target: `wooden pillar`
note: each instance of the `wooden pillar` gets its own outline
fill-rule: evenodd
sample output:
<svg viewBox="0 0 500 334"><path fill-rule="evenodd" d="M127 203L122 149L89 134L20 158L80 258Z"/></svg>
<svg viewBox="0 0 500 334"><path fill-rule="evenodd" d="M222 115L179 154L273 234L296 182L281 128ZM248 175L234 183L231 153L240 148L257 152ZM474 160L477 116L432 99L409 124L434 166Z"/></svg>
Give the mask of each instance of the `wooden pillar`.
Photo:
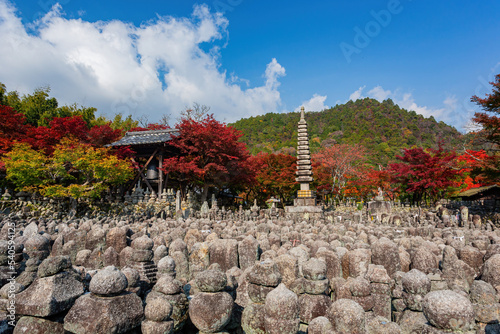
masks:
<svg viewBox="0 0 500 334"><path fill-rule="evenodd" d="M152 160L156 155L158 151L158 149L157 148L149 158L146 163L140 170L137 174L133 181L130 185L127 191L130 191L138 180L141 179L144 181L150 190L150 191L154 191L154 190L147 179L146 178L143 174L144 171ZM135 163L136 163L133 157L131 160Z"/></svg>
<svg viewBox="0 0 500 334"><path fill-rule="evenodd" d="M158 190L157 194L159 198L160 197L163 190L163 170L162 172L163 164L163 151L160 151L159 156L159 175Z"/></svg>

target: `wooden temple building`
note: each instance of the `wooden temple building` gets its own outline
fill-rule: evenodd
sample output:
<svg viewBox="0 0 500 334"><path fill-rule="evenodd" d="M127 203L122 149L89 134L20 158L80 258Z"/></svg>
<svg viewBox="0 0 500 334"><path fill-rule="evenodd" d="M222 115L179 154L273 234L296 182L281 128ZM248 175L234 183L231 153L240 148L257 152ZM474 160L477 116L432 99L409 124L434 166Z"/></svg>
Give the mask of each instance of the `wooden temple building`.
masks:
<svg viewBox="0 0 500 334"><path fill-rule="evenodd" d="M129 146L135 153L132 161L139 166L139 162L146 161L137 172L135 177L124 192L128 192L139 182L141 186L147 186L151 192L161 194L166 185L167 180L165 179L164 175L160 170L163 166L163 159L169 157L176 153L173 148L167 144L173 137L179 135L178 129L167 129L165 130L151 130L145 131L127 132L123 138L109 145L110 147Z"/></svg>
<svg viewBox="0 0 500 334"><path fill-rule="evenodd" d="M500 186L496 184L477 188L473 188L462 192L456 195L455 197L460 199L464 201L484 201L486 200L496 202L500 202Z"/></svg>

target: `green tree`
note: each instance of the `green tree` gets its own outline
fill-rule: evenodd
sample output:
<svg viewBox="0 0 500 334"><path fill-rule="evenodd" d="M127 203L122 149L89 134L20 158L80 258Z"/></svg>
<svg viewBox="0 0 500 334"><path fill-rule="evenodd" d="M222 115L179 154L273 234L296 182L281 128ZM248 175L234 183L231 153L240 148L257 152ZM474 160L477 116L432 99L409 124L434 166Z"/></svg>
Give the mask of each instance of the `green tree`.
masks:
<svg viewBox="0 0 500 334"><path fill-rule="evenodd" d="M6 93L7 95L6 86L2 83L0 82L0 105L5 105L6 103Z"/></svg>
<svg viewBox="0 0 500 334"><path fill-rule="evenodd" d="M131 115L126 116L128 117L123 118L123 115L120 113L114 115L114 117L110 125L110 127L114 130L120 129L124 132L130 131L132 129L138 127L139 123L139 121L133 120ZM109 122L105 117L101 116L92 124L97 125L103 125L108 123Z"/></svg>
<svg viewBox="0 0 500 334"><path fill-rule="evenodd" d="M13 91L7 93L4 98L4 104L11 107L15 110L17 111L21 111L22 104L21 99L18 92L17 91Z"/></svg>
<svg viewBox="0 0 500 334"><path fill-rule="evenodd" d="M0 104L12 107L16 111L20 112L26 116L26 123L36 126L48 126L53 119L57 117L63 118L64 117L81 116L90 129L94 124L96 108L90 107L78 106L76 103L69 105L58 107L58 99L49 97L50 87L43 87L35 89L33 94L24 95L20 97L17 91L8 92L5 85L0 82ZM104 119L101 125L105 124L109 121Z"/></svg>
<svg viewBox="0 0 500 334"><path fill-rule="evenodd" d="M50 86L35 89L34 93L23 96L21 100L21 105L19 111L23 113L26 117L27 123L36 126L45 125L47 121L57 116L58 101L54 98L49 98Z"/></svg>
<svg viewBox="0 0 500 334"><path fill-rule="evenodd" d="M75 103L68 106L62 106L56 110L56 117L64 117L81 116L86 123L88 128L92 127L95 120L95 114L97 109L93 107L89 107L79 106ZM47 118L48 121L47 126L53 118Z"/></svg>

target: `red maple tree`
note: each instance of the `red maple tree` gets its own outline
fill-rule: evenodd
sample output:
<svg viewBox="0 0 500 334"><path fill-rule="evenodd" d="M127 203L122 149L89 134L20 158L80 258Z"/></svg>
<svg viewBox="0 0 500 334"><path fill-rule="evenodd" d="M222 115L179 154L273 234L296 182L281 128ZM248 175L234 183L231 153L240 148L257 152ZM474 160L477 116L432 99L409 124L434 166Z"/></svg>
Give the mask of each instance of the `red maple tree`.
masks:
<svg viewBox="0 0 500 334"><path fill-rule="evenodd" d="M491 82L493 89L492 94L486 94L486 98L480 98L477 96L472 96L471 101L481 106L484 110L484 112L476 112L474 117L472 120L482 126L482 130L478 133L485 138L484 139L492 145L491 150L496 151L500 150L500 78L500 74L497 74L494 82Z"/></svg>
<svg viewBox="0 0 500 334"><path fill-rule="evenodd" d="M484 175L488 178L489 183L498 183L500 176L500 92L500 73L495 78L495 82L491 82L493 89L491 94L486 94L486 98L480 98L477 96L472 96L471 101L476 103L482 107L485 112L476 112L472 120L482 126L482 129L476 132L476 137L479 141L486 145L485 147L490 154L489 158L483 160L485 163L483 170Z"/></svg>
<svg viewBox="0 0 500 334"><path fill-rule="evenodd" d="M0 105L0 159L4 154L9 152L16 141L25 141L27 136L27 132L31 132L31 126L25 124L26 119L24 115L15 111L14 109L8 106ZM5 168L4 162L0 161L0 171L3 171Z"/></svg>
<svg viewBox="0 0 500 334"><path fill-rule="evenodd" d="M49 155L53 152L56 145L60 143L63 138L70 137L77 139L80 143L89 144L95 147L102 147L119 139L123 135L120 129L113 130L109 124L99 125L93 127L89 129L86 123L81 116L72 116L70 117L56 117L51 120L48 126L41 126L33 128L26 140L34 149L42 151Z"/></svg>
<svg viewBox="0 0 500 334"><path fill-rule="evenodd" d="M13 108L6 106L0 104L0 156L8 151L9 151L12 146L14 141L22 141L26 139L26 135L31 127L24 124L25 122L25 117L22 113L17 113Z"/></svg>
<svg viewBox="0 0 500 334"><path fill-rule="evenodd" d="M107 124L98 126L94 126L88 131L87 138L87 142L96 147L103 147L106 145L116 141L123 136L123 131L117 129L113 130L110 126L110 122Z"/></svg>
<svg viewBox="0 0 500 334"><path fill-rule="evenodd" d="M199 121L192 119L183 119L176 127L179 131L179 135L174 137L168 144L178 151L179 155L164 159L163 170L185 185L188 183L198 186L202 189L202 202L206 200L210 187L217 187L220 191L224 188L232 188L240 186L252 179L253 173L247 164L249 154L245 144L240 142L241 132L214 119L213 115L209 115Z"/></svg>
<svg viewBox="0 0 500 334"><path fill-rule="evenodd" d="M65 137L73 137L82 142L87 143L88 141L88 132L89 130L86 123L81 116L74 116L70 117L64 117L62 118L56 117L51 120L48 127L42 126L34 128L27 140L30 145L36 150L40 150L50 155L54 150L56 145Z"/></svg>
<svg viewBox="0 0 500 334"><path fill-rule="evenodd" d="M389 168L393 175L393 182L397 183L411 196L414 203L419 203L423 200L429 200L434 203L445 195L460 177L463 172L457 166L457 155L453 152L444 151L442 148L425 150L419 146L419 148L405 149L403 156L396 156L396 158L402 162L390 164Z"/></svg>

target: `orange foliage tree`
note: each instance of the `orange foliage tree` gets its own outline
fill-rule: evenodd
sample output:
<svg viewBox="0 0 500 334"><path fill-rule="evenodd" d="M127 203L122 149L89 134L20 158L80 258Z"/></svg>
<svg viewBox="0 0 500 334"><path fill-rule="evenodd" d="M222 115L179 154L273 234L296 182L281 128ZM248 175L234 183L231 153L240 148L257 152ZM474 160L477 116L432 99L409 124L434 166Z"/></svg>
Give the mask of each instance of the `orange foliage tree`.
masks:
<svg viewBox="0 0 500 334"><path fill-rule="evenodd" d="M298 184L295 180L295 175L297 162L297 158L287 154L279 153L264 153L262 152L255 156L251 156L249 160L249 165L254 169L256 174L254 180L248 188L245 194L248 202L256 198L260 205L264 205L265 201L273 197L280 200L282 206L294 196L298 188Z"/></svg>
<svg viewBox="0 0 500 334"><path fill-rule="evenodd" d="M353 197L364 201L369 200L378 194L379 189L383 191L385 197L390 200L395 200L399 195L397 188L391 181L391 172L386 168L380 168L365 167L358 176L349 178L346 187L346 196Z"/></svg>
<svg viewBox="0 0 500 334"><path fill-rule="evenodd" d="M363 146L356 144L336 144L329 147L323 148L318 152L312 156L314 176L317 190L327 196L332 194L336 200L343 200L347 194L345 192L349 179L360 177L366 161L366 150Z"/></svg>
<svg viewBox="0 0 500 334"><path fill-rule="evenodd" d="M484 150L477 151L469 150L465 150L464 153L457 157L457 162L463 177L456 185L462 191L468 190L472 188L477 188L485 185L488 183L488 179L484 172L490 162L492 157L487 154Z"/></svg>

